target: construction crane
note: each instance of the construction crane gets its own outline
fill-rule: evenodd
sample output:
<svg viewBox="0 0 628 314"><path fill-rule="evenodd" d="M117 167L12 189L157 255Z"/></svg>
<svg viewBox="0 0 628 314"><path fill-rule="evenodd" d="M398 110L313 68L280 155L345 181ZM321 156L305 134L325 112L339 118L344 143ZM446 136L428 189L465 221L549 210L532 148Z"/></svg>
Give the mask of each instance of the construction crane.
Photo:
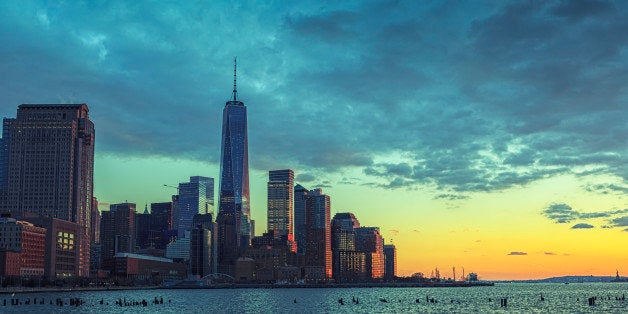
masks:
<svg viewBox="0 0 628 314"><path fill-rule="evenodd" d="M178 191L179 189L179 187L165 184L163 184L164 187L168 187L177 189Z"/></svg>

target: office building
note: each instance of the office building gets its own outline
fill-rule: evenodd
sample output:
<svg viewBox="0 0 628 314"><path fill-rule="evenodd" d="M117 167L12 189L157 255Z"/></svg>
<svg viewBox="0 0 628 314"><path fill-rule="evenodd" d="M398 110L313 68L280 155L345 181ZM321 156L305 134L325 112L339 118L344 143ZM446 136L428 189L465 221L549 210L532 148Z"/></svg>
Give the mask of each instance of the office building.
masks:
<svg viewBox="0 0 628 314"><path fill-rule="evenodd" d="M94 143L95 135L94 125L88 115L89 110L86 104L23 104L18 107L16 119L5 119L3 125L3 139L0 146L1 155L0 162L0 189L3 195L1 211L17 218L23 217L27 213L73 222L79 225L76 239L79 251L78 264L78 276L87 276L89 272L90 220L93 192Z"/></svg>
<svg viewBox="0 0 628 314"><path fill-rule="evenodd" d="M366 278L366 253L356 251L356 234L355 229L360 227L359 222L352 213L337 213L331 221L332 235L332 262L333 276L336 282L350 282L361 281Z"/></svg>
<svg viewBox="0 0 628 314"><path fill-rule="evenodd" d="M384 278L388 281L394 280L397 275L397 268L396 251L396 247L392 244L387 244L383 246L383 250L385 259L385 265Z"/></svg>
<svg viewBox="0 0 628 314"><path fill-rule="evenodd" d="M146 204L143 213L135 213L136 247L139 249L144 249L154 247L154 242L153 244L150 237L151 233L150 225L151 219L151 215L148 211L147 205Z"/></svg>
<svg viewBox="0 0 628 314"><path fill-rule="evenodd" d="M330 222L330 197L322 193L322 189L315 189L308 192L308 196L306 200L306 244L305 263L306 271L311 279L321 280L322 279L330 279L332 275L331 229Z"/></svg>
<svg viewBox="0 0 628 314"><path fill-rule="evenodd" d="M193 220L192 228L190 232L190 263L191 275L195 275L201 278L215 272L214 267L214 252L215 244L213 231L214 229L214 225L211 214L196 214Z"/></svg>
<svg viewBox="0 0 628 314"><path fill-rule="evenodd" d="M100 212L98 208L98 201L96 197L93 197L90 219L90 240L92 245L100 243L100 221L101 217Z"/></svg>
<svg viewBox="0 0 628 314"><path fill-rule="evenodd" d="M135 222L136 208L136 204L132 203L122 203L118 204L110 204L110 211L103 211L101 219L101 261L104 268L111 271L114 265L112 260L114 255L119 252L129 253L133 253L136 245L136 227Z"/></svg>
<svg viewBox="0 0 628 314"><path fill-rule="evenodd" d="M221 160L219 213L217 217L218 245L218 272L234 275L235 271L235 265L236 261L250 244L253 230L250 213L250 203L249 180L247 117L247 108L242 101L238 100L236 84L235 63L234 64L234 83L231 101L226 102L223 112L221 151Z"/></svg>
<svg viewBox="0 0 628 314"><path fill-rule="evenodd" d="M25 221L19 221L13 218L0 218L0 251L6 251L19 253L17 259L11 258L13 254L4 254L8 258L1 262L17 265L17 271L8 271L9 275L19 275L23 277L32 276L44 276L45 249L46 241L46 229ZM0 265L1 268L8 269L15 269L10 266Z"/></svg>
<svg viewBox="0 0 628 314"><path fill-rule="evenodd" d="M199 176L190 176L190 182L179 183L179 188L177 214L178 215L176 223L179 237L184 236L185 232L191 229L193 217L198 214L213 214L214 210L214 179L212 178Z"/></svg>
<svg viewBox="0 0 628 314"><path fill-rule="evenodd" d="M44 268L44 275L49 279L60 279L79 276L83 277L80 263L81 253L79 244L77 240L84 228L78 224L64 220L41 216L33 216L26 214L22 219L38 227L46 229Z"/></svg>
<svg viewBox="0 0 628 314"><path fill-rule="evenodd" d="M293 221L294 229L294 233L295 241L297 245L297 253L300 255L304 255L306 250L306 204L307 196L309 191L304 187L298 184L294 188L294 223Z"/></svg>
<svg viewBox="0 0 628 314"><path fill-rule="evenodd" d="M384 277L385 264L383 248L383 240L379 232L379 227L360 227L355 229L356 237L355 236L356 247L356 251L365 253L366 261L366 277L372 279L380 279Z"/></svg>
<svg viewBox="0 0 628 314"><path fill-rule="evenodd" d="M151 241L156 249L165 249L167 244L170 242L170 238L173 228L172 220L173 214L173 202L163 202L159 203L151 203L151 212L150 235Z"/></svg>
<svg viewBox="0 0 628 314"><path fill-rule="evenodd" d="M269 180L267 184L267 217L268 231L277 230L279 235L286 235L292 239L294 235L293 225L294 189L294 174L292 170L288 169L284 170L277 170L269 171Z"/></svg>

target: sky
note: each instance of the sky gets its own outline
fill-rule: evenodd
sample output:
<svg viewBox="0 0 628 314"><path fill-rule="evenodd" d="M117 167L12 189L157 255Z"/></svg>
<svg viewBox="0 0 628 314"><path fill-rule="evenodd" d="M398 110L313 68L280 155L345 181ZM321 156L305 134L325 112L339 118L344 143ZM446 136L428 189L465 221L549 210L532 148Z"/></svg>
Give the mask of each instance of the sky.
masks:
<svg viewBox="0 0 628 314"><path fill-rule="evenodd" d="M95 193L103 210L113 203L136 202L141 209L146 203L168 201L175 190L162 185L183 182L195 174L219 178L220 141L222 110L232 91L233 57L238 57L238 95L248 108L249 156L251 171L251 209L258 235L265 231L267 170L292 168L297 182L309 188L319 187L331 197L332 213L353 212L363 226L379 226L386 242L397 245L399 275L430 274L437 266L444 277L452 277L452 268L477 273L481 279L516 279L571 275L628 275L628 83L628 3L621 1L305 1L290 4L283 1L22 1L0 1L0 115L13 118L20 103L87 103L96 128Z"/></svg>

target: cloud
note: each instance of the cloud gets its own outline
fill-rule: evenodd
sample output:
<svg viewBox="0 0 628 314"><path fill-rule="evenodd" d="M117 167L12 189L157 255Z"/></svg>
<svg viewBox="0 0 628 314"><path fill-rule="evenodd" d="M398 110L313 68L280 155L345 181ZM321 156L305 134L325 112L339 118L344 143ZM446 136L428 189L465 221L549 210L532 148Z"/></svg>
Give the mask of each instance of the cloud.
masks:
<svg viewBox="0 0 628 314"><path fill-rule="evenodd" d="M553 252L544 252L545 255L552 255L550 256L557 255Z"/></svg>
<svg viewBox="0 0 628 314"><path fill-rule="evenodd" d="M616 218L615 218L610 221L612 225L612 226L619 227L628 227L628 216L624 216Z"/></svg>
<svg viewBox="0 0 628 314"><path fill-rule="evenodd" d="M589 224L583 223L579 223L571 227L571 229L589 229L594 228L594 226Z"/></svg>
<svg viewBox="0 0 628 314"><path fill-rule="evenodd" d="M511 252L508 254L507 255L517 256L528 255L526 252L522 252L515 251Z"/></svg>
<svg viewBox="0 0 628 314"><path fill-rule="evenodd" d="M301 173L299 174L298 174L296 179L297 181L306 183L314 181L317 178L313 175L308 173Z"/></svg>
<svg viewBox="0 0 628 314"><path fill-rule="evenodd" d="M434 199L444 199L452 201L456 200L460 200L469 199L469 196L465 195L455 194L440 194L436 196L435 195Z"/></svg>
<svg viewBox="0 0 628 314"><path fill-rule="evenodd" d="M417 229L413 229L412 232L417 233L421 233L421 231Z"/></svg>
<svg viewBox="0 0 628 314"><path fill-rule="evenodd" d="M397 235L399 234L399 230L393 229L389 231L391 232L390 233L393 235Z"/></svg>
<svg viewBox="0 0 628 314"><path fill-rule="evenodd" d="M627 232L628 232L628 228L627 228L622 231Z"/></svg>
<svg viewBox="0 0 628 314"><path fill-rule="evenodd" d="M265 171L289 166L311 174L341 174L348 169L358 169L374 187L392 189L432 186L441 195L483 193L523 186L542 179L567 174L584 177L606 175L610 178L604 187L591 189L624 193L628 174L624 142L628 135L623 105L628 99L623 78L628 76L626 3L597 1L468 3L416 3L342 2L322 6L303 3L287 6L276 3L171 2L162 5L111 3L95 6L88 2L47 6L25 0L19 4L0 2L1 73L12 78L0 86L0 114L12 117L19 103L87 102L98 132L96 147L98 155L165 157L219 163L220 156L221 111L231 92L231 59L238 55L238 92L248 108L250 167Z"/></svg>
<svg viewBox="0 0 628 314"><path fill-rule="evenodd" d="M613 193L617 194L622 195L628 194L628 186L613 184L589 184L584 187L586 191L602 194L608 194Z"/></svg>
<svg viewBox="0 0 628 314"><path fill-rule="evenodd" d="M595 212L583 212L577 211L572 209L572 207L564 203L552 203L542 211L542 215L543 215L552 220L556 223L568 223L574 220L581 219L585 219L604 218L625 213L628 213L628 209L616 210L601 211ZM581 226L576 228L582 228Z"/></svg>

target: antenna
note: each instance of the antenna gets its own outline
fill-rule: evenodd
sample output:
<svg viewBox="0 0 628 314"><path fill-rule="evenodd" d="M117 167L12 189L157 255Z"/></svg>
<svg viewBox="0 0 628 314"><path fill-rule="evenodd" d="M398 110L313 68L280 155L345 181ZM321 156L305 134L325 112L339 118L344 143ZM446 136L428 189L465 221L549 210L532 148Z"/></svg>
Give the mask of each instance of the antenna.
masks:
<svg viewBox="0 0 628 314"><path fill-rule="evenodd" d="M236 72L237 66L237 57L234 57L234 73L233 90L233 101L237 101L237 86L236 82L237 76Z"/></svg>

